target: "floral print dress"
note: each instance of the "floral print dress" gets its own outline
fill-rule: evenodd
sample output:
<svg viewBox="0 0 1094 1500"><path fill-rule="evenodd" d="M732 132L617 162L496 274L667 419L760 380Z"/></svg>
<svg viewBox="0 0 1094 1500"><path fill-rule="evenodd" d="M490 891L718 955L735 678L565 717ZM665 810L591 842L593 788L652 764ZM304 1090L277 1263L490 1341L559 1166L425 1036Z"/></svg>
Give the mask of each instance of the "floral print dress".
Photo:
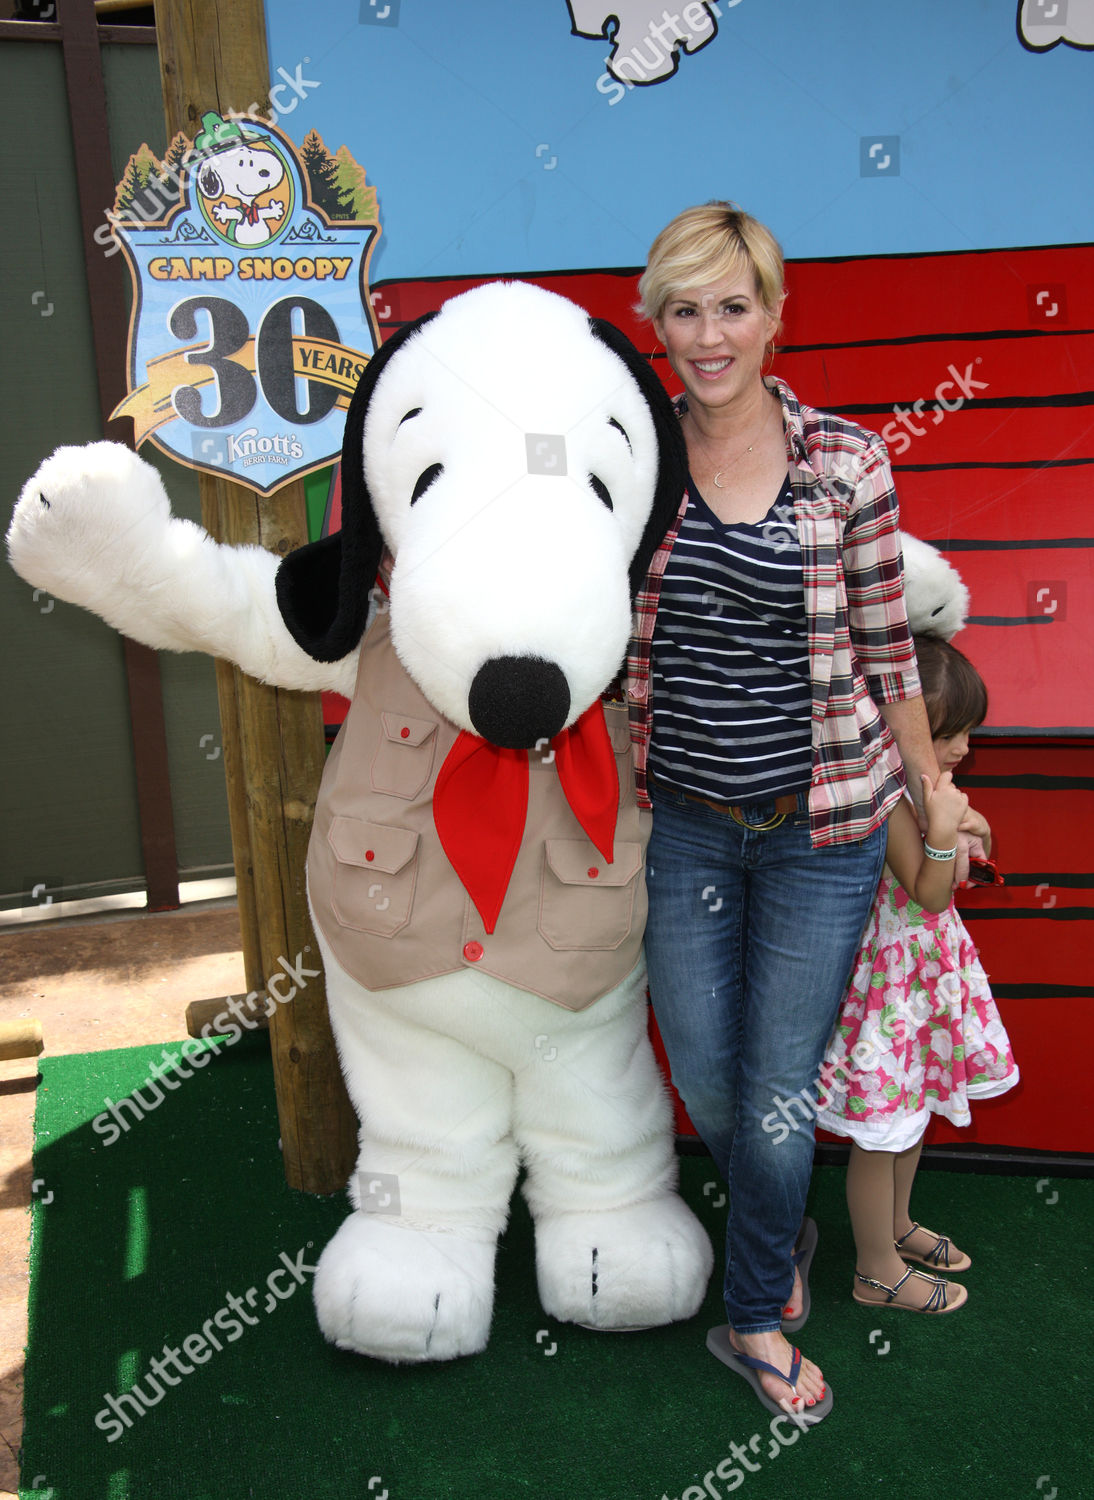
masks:
<svg viewBox="0 0 1094 1500"><path fill-rule="evenodd" d="M1008 1039L973 942L953 904L938 914L929 913L912 901L886 865L821 1073L817 1124L835 1134L849 1137L862 1148L898 1152L915 1144L925 1130L930 1112L941 1114L959 1127L970 1124L969 1099L999 1095L1017 1084L1019 1076Z"/></svg>

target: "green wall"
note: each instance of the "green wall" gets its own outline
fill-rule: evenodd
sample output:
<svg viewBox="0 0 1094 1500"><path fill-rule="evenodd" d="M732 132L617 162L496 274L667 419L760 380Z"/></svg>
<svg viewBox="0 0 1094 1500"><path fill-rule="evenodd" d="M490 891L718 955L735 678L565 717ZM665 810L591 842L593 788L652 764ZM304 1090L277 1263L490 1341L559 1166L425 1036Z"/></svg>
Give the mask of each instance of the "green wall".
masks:
<svg viewBox="0 0 1094 1500"><path fill-rule="evenodd" d="M0 908L33 908L31 889L44 883L37 900L77 897L143 888L133 755L121 638L83 610L34 595L6 564L0 567L0 621L6 713L0 753ZM0 364L0 480L4 529L21 485L53 447L101 438L91 328L61 48L54 42L4 42L0 44L0 141L7 241L2 288L6 358ZM231 851L213 663L203 656L163 654L161 660L173 811L181 879L232 873ZM160 155L166 146L156 49L145 45L107 45L103 57L115 180L142 141ZM199 518L197 476L160 456L147 444L144 454L161 470L176 514Z"/></svg>

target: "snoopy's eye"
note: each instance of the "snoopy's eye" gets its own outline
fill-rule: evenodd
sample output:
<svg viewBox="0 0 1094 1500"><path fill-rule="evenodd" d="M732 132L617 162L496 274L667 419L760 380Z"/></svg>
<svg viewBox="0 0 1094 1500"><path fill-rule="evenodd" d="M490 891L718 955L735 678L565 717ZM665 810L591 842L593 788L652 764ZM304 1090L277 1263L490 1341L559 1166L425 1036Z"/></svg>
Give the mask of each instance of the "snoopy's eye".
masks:
<svg viewBox="0 0 1094 1500"><path fill-rule="evenodd" d="M932 618L942 613L944 607L945 606L941 604L931 611L931 616Z"/></svg>
<svg viewBox="0 0 1094 1500"><path fill-rule="evenodd" d="M405 422L415 417L421 413L422 407L410 409L400 420L398 425L400 426Z"/></svg>
<svg viewBox="0 0 1094 1500"><path fill-rule="evenodd" d="M619 421L614 418L609 418L609 425L613 427L619 431L627 443L629 449L631 449L631 445L629 437L625 429Z"/></svg>
<svg viewBox="0 0 1094 1500"><path fill-rule="evenodd" d="M443 465L438 463L430 466L423 471L416 482L411 499L410 504L413 505L429 487L443 472Z"/></svg>
<svg viewBox="0 0 1094 1500"><path fill-rule="evenodd" d="M610 512L615 509L614 508L611 496L606 486L597 476L590 474L589 477L590 484L594 492Z"/></svg>

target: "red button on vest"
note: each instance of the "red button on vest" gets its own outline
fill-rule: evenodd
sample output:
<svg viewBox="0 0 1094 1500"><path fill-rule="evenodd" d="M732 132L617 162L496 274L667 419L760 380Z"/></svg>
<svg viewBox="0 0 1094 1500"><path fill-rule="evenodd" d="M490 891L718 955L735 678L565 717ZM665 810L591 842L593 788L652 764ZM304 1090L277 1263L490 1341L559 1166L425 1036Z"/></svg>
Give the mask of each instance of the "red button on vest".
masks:
<svg viewBox="0 0 1094 1500"><path fill-rule="evenodd" d="M599 874L598 868L594 867L589 867L587 871L587 876L590 878L597 878Z"/></svg>
<svg viewBox="0 0 1094 1500"><path fill-rule="evenodd" d="M408 738L410 734L409 728L404 726L400 729L400 734L403 739Z"/></svg>
<svg viewBox="0 0 1094 1500"><path fill-rule="evenodd" d="M370 850L366 850L365 855L366 860L372 862L375 858L374 851Z"/></svg>
<svg viewBox="0 0 1094 1500"><path fill-rule="evenodd" d="M463 947L463 955L469 962L477 962L484 956L484 950L482 945L476 941L470 941Z"/></svg>

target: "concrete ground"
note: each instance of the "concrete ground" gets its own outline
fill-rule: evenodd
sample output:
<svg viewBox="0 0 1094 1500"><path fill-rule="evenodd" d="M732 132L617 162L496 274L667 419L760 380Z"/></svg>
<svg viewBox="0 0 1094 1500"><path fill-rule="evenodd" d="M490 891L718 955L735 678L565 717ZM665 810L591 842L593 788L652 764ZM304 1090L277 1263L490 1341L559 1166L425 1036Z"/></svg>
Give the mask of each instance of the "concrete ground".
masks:
<svg viewBox="0 0 1094 1500"><path fill-rule="evenodd" d="M56 916L29 924L0 926L0 1022L32 1018L41 1022L46 1054L60 1055L180 1040L186 1036L185 1011L190 1001L221 998L246 991L237 908L232 900L220 899L161 914L120 912L107 916ZM37 1057L0 1060L0 1459L0 1500L13 1500L18 1488L18 1453L21 1440L24 1351L27 1327L29 1214L32 1192L33 1113L38 1076Z"/></svg>

